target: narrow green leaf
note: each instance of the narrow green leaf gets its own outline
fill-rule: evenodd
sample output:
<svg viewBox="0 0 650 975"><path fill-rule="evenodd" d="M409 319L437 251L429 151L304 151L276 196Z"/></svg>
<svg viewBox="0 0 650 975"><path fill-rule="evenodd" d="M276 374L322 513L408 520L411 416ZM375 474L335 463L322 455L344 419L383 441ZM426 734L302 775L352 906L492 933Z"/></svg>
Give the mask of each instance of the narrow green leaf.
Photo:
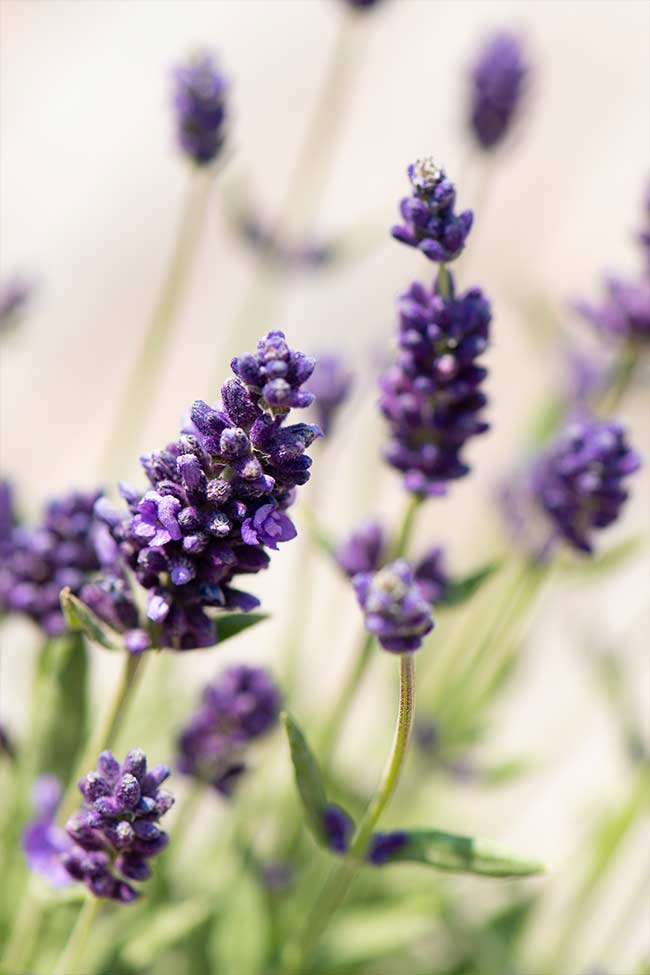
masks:
<svg viewBox="0 0 650 975"><path fill-rule="evenodd" d="M327 799L319 765L298 725L287 712L283 712L282 718L287 734L294 771L296 783L310 829L319 843L324 843L323 814L327 805Z"/></svg>
<svg viewBox="0 0 650 975"><path fill-rule="evenodd" d="M214 910L214 904L211 899L195 898L191 900L164 906L158 906L154 914L150 913L146 918L138 922L138 933L131 936L122 952L122 956L128 964L139 971L149 967L161 954L183 940L209 917Z"/></svg>
<svg viewBox="0 0 650 975"><path fill-rule="evenodd" d="M224 911L217 919L209 941L210 971L226 974L241 975L259 975L266 970L266 962L270 938L269 918L262 890L248 871L241 871L234 877L223 906Z"/></svg>
<svg viewBox="0 0 650 975"><path fill-rule="evenodd" d="M254 613L234 612L226 614L217 617L216 622L218 637L218 643L220 644L244 631L249 628L260 623L269 618L269 614L263 613Z"/></svg>
<svg viewBox="0 0 650 975"><path fill-rule="evenodd" d="M471 598L487 580L493 576L501 567L502 561L493 561L464 577L450 583L444 598L436 605L440 608L459 606Z"/></svg>
<svg viewBox="0 0 650 975"><path fill-rule="evenodd" d="M39 654L33 689L32 737L30 745L31 757L34 763L34 774L53 773L65 784L73 772L86 736L88 712L88 664L86 644L81 633L69 633L46 641Z"/></svg>
<svg viewBox="0 0 650 975"><path fill-rule="evenodd" d="M393 854L389 862L408 861L423 863L444 871L498 877L508 877L527 876L543 872L543 866L537 862L521 860L507 852L498 850L482 840L434 830L408 831L408 839L405 845Z"/></svg>
<svg viewBox="0 0 650 975"><path fill-rule="evenodd" d="M67 622L72 630L84 633L90 640L111 651L120 649L120 645L113 633L81 600L71 593L70 589L66 587L60 592L60 603Z"/></svg>
<svg viewBox="0 0 650 975"><path fill-rule="evenodd" d="M488 785L495 786L506 785L516 780L529 771L532 763L527 759L523 757L515 757L485 768L482 774L483 781Z"/></svg>

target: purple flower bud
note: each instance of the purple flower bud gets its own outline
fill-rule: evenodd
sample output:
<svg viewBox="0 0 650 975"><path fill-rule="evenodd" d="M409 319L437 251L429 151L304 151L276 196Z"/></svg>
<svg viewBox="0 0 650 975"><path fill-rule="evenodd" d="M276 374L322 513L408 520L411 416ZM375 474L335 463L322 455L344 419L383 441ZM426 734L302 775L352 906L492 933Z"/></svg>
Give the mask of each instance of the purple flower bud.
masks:
<svg viewBox="0 0 650 975"><path fill-rule="evenodd" d="M227 84L210 55L206 53L177 68L175 74L174 106L176 111L178 141L183 151L198 165L209 165L218 155L222 147L225 135L226 107L225 103Z"/></svg>
<svg viewBox="0 0 650 975"><path fill-rule="evenodd" d="M415 579L413 569L405 560L399 560L374 573L360 573L353 578L353 584L360 604L364 612L366 628L377 637L381 645L389 651L401 653L415 651L421 646L424 636L432 630L434 625L430 605L424 597Z"/></svg>
<svg viewBox="0 0 650 975"><path fill-rule="evenodd" d="M352 376L346 368L342 359L334 354L325 354L317 358L315 367L306 389L314 395L316 414L320 428L325 436L330 433L338 411L348 398L352 385Z"/></svg>
<svg viewBox="0 0 650 975"><path fill-rule="evenodd" d="M598 306L582 301L575 304L575 308L581 316L595 326L604 338L614 342L631 341L646 344L650 342L650 284L646 278L636 281L626 280L615 277L608 277L605 282L606 295L604 301Z"/></svg>
<svg viewBox="0 0 650 975"><path fill-rule="evenodd" d="M449 587L449 579L444 566L444 552L439 546L430 550L415 566L415 581L426 600L433 605L444 599Z"/></svg>
<svg viewBox="0 0 650 975"><path fill-rule="evenodd" d="M354 828L354 823L346 812L337 805L329 804L323 812L323 828L328 846L334 851L342 854L347 852Z"/></svg>
<svg viewBox="0 0 650 975"><path fill-rule="evenodd" d="M377 866L382 865L390 860L392 856L401 851L408 841L408 833L401 831L392 831L394 832L376 833L372 836L366 856L367 861Z"/></svg>
<svg viewBox="0 0 650 975"><path fill-rule="evenodd" d="M473 221L473 214L468 209L457 215L454 210L456 194L454 186L447 178L445 172L431 157L418 160L407 168L414 195L403 199L400 207L404 224L394 226L391 232L394 238L420 250L430 261L447 263L453 260L462 252Z"/></svg>
<svg viewBox="0 0 650 975"><path fill-rule="evenodd" d="M489 150L500 144L510 128L521 103L529 70L520 39L512 34L504 32L496 35L481 48L471 73L470 124L473 133L482 149Z"/></svg>
<svg viewBox="0 0 650 975"><path fill-rule="evenodd" d="M337 549L335 555L336 561L344 572L351 577L361 572L374 572L382 565L386 551L386 540L383 526L377 521L365 521Z"/></svg>

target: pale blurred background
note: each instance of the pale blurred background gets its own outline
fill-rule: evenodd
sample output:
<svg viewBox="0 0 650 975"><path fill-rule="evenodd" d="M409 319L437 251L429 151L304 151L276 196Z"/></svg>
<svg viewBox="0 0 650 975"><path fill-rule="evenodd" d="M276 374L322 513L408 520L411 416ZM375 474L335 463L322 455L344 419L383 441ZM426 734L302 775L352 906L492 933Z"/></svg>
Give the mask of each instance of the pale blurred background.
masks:
<svg viewBox="0 0 650 975"><path fill-rule="evenodd" d="M170 252L189 169L175 146L170 101L170 68L198 47L216 51L231 81L230 160L215 182L204 240L181 311L161 385L152 401L126 478L137 478L137 454L174 438L182 411L196 397L216 398L213 377L239 347L229 327L256 270L254 260L225 224L223 198L244 174L263 213L271 216L282 198L323 77L343 5L335 0L28 0L2 0L0 231L2 273L23 272L39 282L32 314L2 351L2 467L17 483L22 509L32 517L45 497L74 485L89 487L97 481L100 455ZM477 205L479 182L464 129L467 65L483 37L501 26L521 31L532 57L534 79L519 133L497 164L458 273L461 285L480 284L493 299L494 345L489 355L492 434L469 448L475 474L452 488L450 499L430 502L420 523L418 544L445 543L453 569L473 568L490 548L493 484L515 458L536 403L563 379L541 322L585 334L566 309L568 298L597 295L601 270L637 272L635 232L642 222L642 201L649 172L650 8L645 2L436 2L432 0L385 0L360 20L355 83L341 125L331 177L318 208L317 235L392 223L406 185L405 166L415 156L434 153L458 184L460 205ZM648 623L648 396L639 391L626 400L624 412L645 462L622 522L602 539L602 549L635 535L644 539L641 551L612 577L553 589L544 602L515 687L498 711L486 755L530 755L535 770L519 783L487 794L453 785L443 803L447 827L480 831L525 852L533 849L548 865L549 910L536 936L543 947L563 910L587 830L600 809L615 800L627 774L615 724L596 685L587 650L616 649L625 660L635 711L648 724L648 665L644 639ZM314 474L323 522L340 537L365 514L393 514L401 499L397 476L379 465L369 481L366 461L382 443L383 427L373 416L373 371L391 346L395 297L412 278L431 276L429 264L385 235L372 254L348 267L290 278L280 320L260 318L257 332L282 326L293 345L311 353L337 346L360 375L355 396ZM323 704L340 679L360 621L351 593L328 566L319 565L311 586L317 607L302 649L304 701ZM607 917L648 873L648 824L633 837L576 955L576 968L600 961L615 975L629 975L649 944L648 896L634 904L622 943L605 945ZM174 663L176 679L194 687L227 658L271 660L279 651L301 550L296 543L274 557L271 570L251 585L275 619L221 653L188 656ZM390 737L392 706L390 660L383 654L357 708L343 759L374 782L382 757L365 760L380 727ZM19 737L33 654L33 630L13 624L2 632L2 715ZM112 679L113 661L101 658L97 686Z"/></svg>

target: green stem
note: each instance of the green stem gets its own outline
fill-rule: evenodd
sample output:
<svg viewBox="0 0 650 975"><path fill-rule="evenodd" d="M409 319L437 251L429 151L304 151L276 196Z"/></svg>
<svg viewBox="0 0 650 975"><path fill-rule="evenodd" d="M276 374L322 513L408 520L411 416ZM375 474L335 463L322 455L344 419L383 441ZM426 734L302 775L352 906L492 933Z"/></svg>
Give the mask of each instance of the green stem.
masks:
<svg viewBox="0 0 650 975"><path fill-rule="evenodd" d="M597 405L599 413L607 417L614 413L618 408L629 388L635 375L640 357L637 344L629 340L623 348L618 361L614 369L612 379Z"/></svg>
<svg viewBox="0 0 650 975"><path fill-rule="evenodd" d="M400 659L400 689L398 717L392 748L377 793L370 803L355 832L348 855L331 873L309 916L300 943L287 947L285 971L297 975L306 975L311 958L328 924L345 897L352 881L363 862L371 836L387 804L395 792L403 766L414 718L415 700L415 663L412 655L403 654Z"/></svg>
<svg viewBox="0 0 650 975"><path fill-rule="evenodd" d="M331 763L336 745L346 716L358 690L370 662L374 643L374 636L364 631L358 649L354 655L353 665L347 677L336 702L328 718L323 734L319 752L323 768L327 770Z"/></svg>
<svg viewBox="0 0 650 975"><path fill-rule="evenodd" d="M192 171L173 252L157 298L153 313L137 354L131 365L126 384L102 457L100 466L103 476L110 477L114 471L124 470L136 448L143 418L147 416L147 408L159 376L171 335L174 322L201 239L208 199L214 173L213 167Z"/></svg>
<svg viewBox="0 0 650 975"><path fill-rule="evenodd" d="M395 559L406 557L409 545L415 525L416 515L422 502L422 498L416 495L411 495L408 500L393 553Z"/></svg>
<svg viewBox="0 0 650 975"><path fill-rule="evenodd" d="M83 975L81 967L81 961L91 928L98 910L99 900L94 897L90 897L85 902L78 916L77 920L64 949L54 970L52 975Z"/></svg>
<svg viewBox="0 0 650 975"><path fill-rule="evenodd" d="M450 297L450 281L449 272L446 264L440 262L437 279L437 290L441 297Z"/></svg>

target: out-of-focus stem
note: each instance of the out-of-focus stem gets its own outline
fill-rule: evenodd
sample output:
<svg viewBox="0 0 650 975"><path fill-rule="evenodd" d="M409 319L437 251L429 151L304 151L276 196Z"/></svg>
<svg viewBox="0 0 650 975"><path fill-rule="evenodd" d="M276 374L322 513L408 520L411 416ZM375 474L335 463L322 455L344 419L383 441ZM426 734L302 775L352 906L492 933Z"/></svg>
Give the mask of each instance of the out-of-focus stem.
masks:
<svg viewBox="0 0 650 975"><path fill-rule="evenodd" d="M279 237L308 232L314 216L322 200L346 106L355 72L359 62L359 44L365 33L357 30L356 18L353 11L342 11L338 31L317 102L274 223L273 235ZM228 354L234 354L238 349L245 348L272 324L280 308L282 287L286 280L285 272L260 255L254 265L252 281L235 316L230 332ZM214 381L214 388L218 390L221 380L221 365Z"/></svg>
<svg viewBox="0 0 650 975"><path fill-rule="evenodd" d="M192 170L187 190L175 243L150 321L137 354L131 365L127 380L100 463L102 476L109 478L115 473L120 473L129 462L131 453L138 447L137 440L141 430L142 419L147 416L150 400L159 377L177 313L201 239L214 172L214 167L203 167Z"/></svg>
<svg viewBox="0 0 650 975"><path fill-rule="evenodd" d="M91 896L84 904L62 954L54 970L53 975L84 975L81 965L83 955L87 940L99 906L99 900Z"/></svg>
<svg viewBox="0 0 650 975"><path fill-rule="evenodd" d="M414 718L415 696L415 664L412 655L402 654L400 661L400 692L398 718L392 748L377 793L370 803L354 835L349 852L344 861L332 871L307 920L303 934L298 943L287 947L285 971L291 975L305 975L311 958L331 918L344 899L354 877L364 860L370 839L384 809L395 792L403 766Z"/></svg>
<svg viewBox="0 0 650 975"><path fill-rule="evenodd" d="M637 345L632 341L628 341L621 351L618 361L615 365L610 383L597 404L598 411L605 416L609 416L616 411L629 388L635 375L640 357Z"/></svg>

